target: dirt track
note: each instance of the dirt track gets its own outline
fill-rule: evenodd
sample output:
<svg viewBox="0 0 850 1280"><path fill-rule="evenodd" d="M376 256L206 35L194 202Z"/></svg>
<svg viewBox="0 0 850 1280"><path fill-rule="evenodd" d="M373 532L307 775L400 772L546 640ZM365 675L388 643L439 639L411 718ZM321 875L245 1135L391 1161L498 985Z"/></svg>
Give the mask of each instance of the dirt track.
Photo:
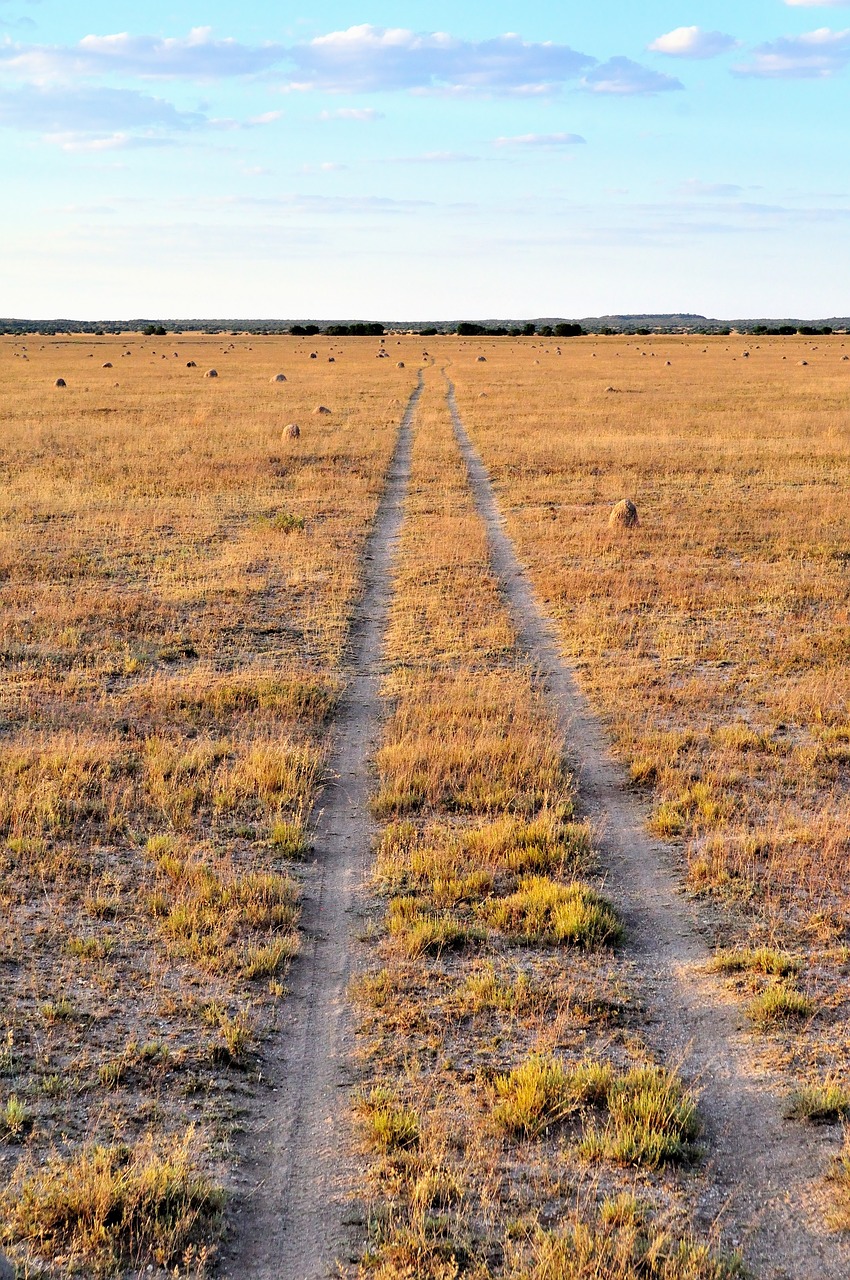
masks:
<svg viewBox="0 0 850 1280"><path fill-rule="evenodd" d="M820 1210L812 1203L819 1182L841 1145L841 1132L807 1128L784 1120L777 1079L758 1068L743 1034L743 1013L718 980L703 972L709 954L695 909L677 890L669 849L646 836L643 807L625 787L621 769L610 759L608 741L559 651L553 626L543 612L506 532L489 476L461 421L451 381L447 377L449 406L479 513L487 525L493 568L501 580L523 646L538 669L575 771L580 805L593 822L606 878L606 892L626 919L626 947L647 1013L646 1039L668 1065L680 1065L683 1076L699 1089L706 1128L706 1165L702 1180L699 1209L704 1228L717 1224L724 1244L739 1247L758 1280L846 1280L850 1273L850 1245L819 1226Z"/></svg>
<svg viewBox="0 0 850 1280"><path fill-rule="evenodd" d="M362 594L353 614L345 670L347 687L336 716L334 748L325 785L313 820L315 860L307 875L303 905L304 946L293 968L282 1024L264 1053L263 1072L276 1091L251 1123L246 1144L254 1154L245 1174L243 1209L223 1260L221 1274L233 1280L318 1280L334 1271L337 1260L346 1261L360 1238L348 1198L354 1181L348 1126L347 1086L351 1039L346 993L352 973L358 897L370 851L372 830L369 814L369 764L374 748L380 710L380 666L390 593L391 566L409 478L413 420L423 384L421 374L402 421L384 492L366 550Z"/></svg>

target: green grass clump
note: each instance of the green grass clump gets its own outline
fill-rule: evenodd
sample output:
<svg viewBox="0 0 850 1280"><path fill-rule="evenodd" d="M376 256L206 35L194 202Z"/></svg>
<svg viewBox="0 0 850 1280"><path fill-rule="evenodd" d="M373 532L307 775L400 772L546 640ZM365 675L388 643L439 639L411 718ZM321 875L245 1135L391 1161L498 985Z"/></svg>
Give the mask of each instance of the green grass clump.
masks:
<svg viewBox="0 0 850 1280"><path fill-rule="evenodd" d="M643 1166L656 1169L666 1164L689 1160L694 1154L693 1143L700 1129L695 1102L676 1075L662 1067L638 1067L614 1079L607 1093L608 1122L603 1128L590 1131L580 1143L580 1152L589 1159L607 1158L619 1164Z"/></svg>
<svg viewBox="0 0 850 1280"><path fill-rule="evenodd" d="M393 898L389 905L387 921L389 933L398 940L405 953L412 958L428 954L435 955L447 950L456 950L483 939L482 931L469 927L451 915L428 911L419 900L411 896Z"/></svg>
<svg viewBox="0 0 850 1280"><path fill-rule="evenodd" d="M783 951L767 947L761 947L754 949L736 949L719 951L711 960L709 967L712 971L724 973L755 972L769 976L788 977L799 973L801 966L799 959Z"/></svg>
<svg viewBox="0 0 850 1280"><path fill-rule="evenodd" d="M409 1149L418 1146L420 1132L419 1118L416 1111L400 1104L392 1090L382 1085L376 1085L356 1103L356 1110L368 1139L382 1151L393 1151Z"/></svg>
<svg viewBox="0 0 850 1280"><path fill-rule="evenodd" d="M28 1125L30 1120L29 1113L26 1107L15 1094L11 1094L8 1098L5 1105L0 1113L0 1129L13 1138L19 1137Z"/></svg>
<svg viewBox="0 0 850 1280"><path fill-rule="evenodd" d="M762 1029L768 1029L790 1021L800 1020L810 1017L813 1011L813 1004L809 998L791 986L783 983L770 987L750 1002L747 1011L749 1017L756 1026Z"/></svg>
<svg viewBox="0 0 850 1280"><path fill-rule="evenodd" d="M534 1055L508 1073L495 1078L494 1087L497 1100L493 1112L494 1121L503 1131L511 1135L535 1138L554 1124L563 1120L580 1106L605 1100L614 1074L607 1064L590 1061L571 1067L561 1059L550 1055Z"/></svg>
<svg viewBox="0 0 850 1280"><path fill-rule="evenodd" d="M301 821L289 821L280 819L271 824L270 841L282 858L292 861L302 861L307 855L310 848L309 838Z"/></svg>
<svg viewBox="0 0 850 1280"><path fill-rule="evenodd" d="M91 1276L106 1276L151 1264L182 1267L198 1254L217 1226L224 1201L223 1194L198 1167L194 1155L194 1135L191 1127L183 1137L173 1139L158 1150L151 1137L143 1138L134 1148L91 1146L69 1160L55 1157L37 1169L23 1168L3 1194L0 1236L4 1243L29 1242L42 1256L71 1255L75 1261L75 1269Z"/></svg>
<svg viewBox="0 0 850 1280"><path fill-rule="evenodd" d="M274 940L265 945L249 947L242 969L243 976L249 980L266 977L272 977L297 954L299 947L299 936L294 933Z"/></svg>
<svg viewBox="0 0 850 1280"><path fill-rule="evenodd" d="M568 945L588 949L616 943L622 937L622 926L611 906L589 886L578 882L562 884L542 876L530 876L522 879L516 892L487 906L486 915L489 922L503 932L527 943L547 943L555 945Z"/></svg>
<svg viewBox="0 0 850 1280"><path fill-rule="evenodd" d="M803 1086L792 1094L786 1114L790 1119L805 1120L815 1123L833 1123L847 1118L850 1114L850 1092L834 1083Z"/></svg>

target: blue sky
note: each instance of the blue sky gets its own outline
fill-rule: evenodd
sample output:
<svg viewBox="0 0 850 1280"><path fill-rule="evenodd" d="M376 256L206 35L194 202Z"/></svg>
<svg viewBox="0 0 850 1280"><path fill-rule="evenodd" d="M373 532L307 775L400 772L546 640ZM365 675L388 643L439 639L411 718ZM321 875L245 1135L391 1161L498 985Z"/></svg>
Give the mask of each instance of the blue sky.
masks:
<svg viewBox="0 0 850 1280"><path fill-rule="evenodd" d="M79 0L0 0L0 141L4 197L0 204L0 314L33 317L189 316L426 319L690 311L721 317L846 315L850 310L850 0L530 0L526 3L358 0L322 3L191 0L95 3Z"/></svg>

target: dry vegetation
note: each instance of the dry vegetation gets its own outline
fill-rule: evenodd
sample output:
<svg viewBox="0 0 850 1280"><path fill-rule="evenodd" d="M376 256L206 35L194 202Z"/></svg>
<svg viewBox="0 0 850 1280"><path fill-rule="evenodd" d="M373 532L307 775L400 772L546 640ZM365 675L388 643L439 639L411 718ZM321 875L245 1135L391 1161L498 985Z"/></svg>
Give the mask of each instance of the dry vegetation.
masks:
<svg viewBox="0 0 850 1280"><path fill-rule="evenodd" d="M588 694L605 718L634 785L645 790L650 830L682 848L690 891L712 897L721 911L720 940L750 959L720 967L747 1002L757 1035L770 1034L775 1064L785 1070L789 1090L818 1089L848 1077L850 1050L848 985L850 682L848 673L850 521L845 498L850 478L850 370L843 337L746 341L733 338L580 339L568 343L492 344L485 367L475 361L480 342L452 354L451 373L465 421L494 477L512 536ZM640 524L634 528L610 527L609 512L624 497L636 502ZM777 948L792 955L767 962Z"/></svg>
<svg viewBox="0 0 850 1280"><path fill-rule="evenodd" d="M214 1257L241 1120L258 1097L261 1041L277 1021L298 936L302 872L341 685L350 608L399 419L416 379L421 342L365 340L130 337L0 342L2 420L0 770L0 1249L51 1274L201 1273ZM427 341L436 365L449 363L463 417L495 480L511 534L646 807L651 831L678 847L690 891L711 898L719 939L712 980L738 992L755 1048L786 1074L789 1123L845 1124L849 1116L848 766L850 762L848 431L850 370L840 338L743 340L713 339ZM421 402L387 648L386 717L373 804L377 838L367 968L353 992L361 1031L361 1080L353 1110L365 1157L369 1239L361 1271L379 1280L720 1280L737 1272L693 1227L692 1212L701 1170L699 1102L646 1050L627 934L610 906L555 728L504 607L454 441L438 367ZM850 1229L850 1154L829 1172L830 1227ZM637 504L637 525L608 524L612 507L626 497Z"/></svg>
<svg viewBox="0 0 850 1280"><path fill-rule="evenodd" d="M289 960L298 948L299 864L309 852L309 814L321 777L341 677L340 664L362 553L404 404L416 378L374 361L374 343L333 344L335 361L327 364L326 343L253 339L147 338L4 341L0 349L2 419L0 773L0 1197L0 1243L13 1253L93 1276L155 1263L185 1273L204 1266L218 1227L234 1129L257 1087L255 1050L275 1019ZM281 437L286 422L302 422L300 439ZM282 367L286 385L268 385Z"/></svg>
<svg viewBox="0 0 850 1280"><path fill-rule="evenodd" d="M737 1271L688 1238L688 1171L699 1156L697 1107L672 1070L650 1060L640 1038L639 1015L616 950L622 931L597 879L588 829L574 815L571 780L533 672L524 661L489 566L484 528L474 512L439 379L432 377L418 416L412 483L391 615L385 693L392 710L378 757L379 783L373 806L385 823L377 846L375 960L354 993L363 1011L363 1081L355 1107L369 1164L370 1245L361 1269L384 1280L464 1275L572 1279L591 1277L720 1279Z"/></svg>

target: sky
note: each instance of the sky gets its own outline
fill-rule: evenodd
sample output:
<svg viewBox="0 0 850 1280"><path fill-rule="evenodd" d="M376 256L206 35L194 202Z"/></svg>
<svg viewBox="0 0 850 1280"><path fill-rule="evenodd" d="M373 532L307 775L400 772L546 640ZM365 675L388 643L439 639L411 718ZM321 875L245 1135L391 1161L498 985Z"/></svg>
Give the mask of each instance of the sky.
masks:
<svg viewBox="0 0 850 1280"><path fill-rule="evenodd" d="M27 318L179 318L466 319L688 312L722 318L846 316L850 311L850 0L418 0L276 0L145 0L0 0L0 315Z"/></svg>

